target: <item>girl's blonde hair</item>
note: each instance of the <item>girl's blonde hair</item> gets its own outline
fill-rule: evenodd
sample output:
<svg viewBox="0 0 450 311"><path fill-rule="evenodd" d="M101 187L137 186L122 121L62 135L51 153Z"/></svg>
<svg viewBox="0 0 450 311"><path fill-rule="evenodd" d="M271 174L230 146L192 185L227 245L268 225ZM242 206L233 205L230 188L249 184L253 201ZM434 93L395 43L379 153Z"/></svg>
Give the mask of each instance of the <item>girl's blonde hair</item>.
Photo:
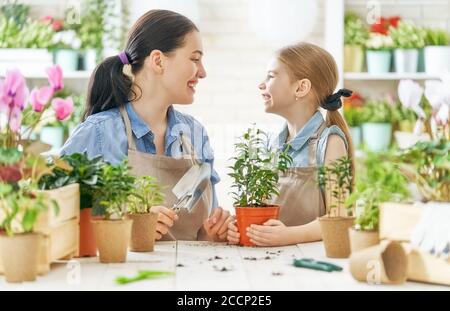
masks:
<svg viewBox="0 0 450 311"><path fill-rule="evenodd" d="M285 47L278 51L277 55L280 61L287 66L290 75L292 80L308 79L311 83L311 89L316 99L316 104L318 109L324 103L328 96L332 95L338 83L338 71L336 63L331 54L325 50L313 44L301 42L297 44ZM327 110L326 125L329 126L336 125L344 132L348 146L348 156L352 162L352 172L354 177L355 164L354 163L354 147L347 123L339 111L333 111Z"/></svg>

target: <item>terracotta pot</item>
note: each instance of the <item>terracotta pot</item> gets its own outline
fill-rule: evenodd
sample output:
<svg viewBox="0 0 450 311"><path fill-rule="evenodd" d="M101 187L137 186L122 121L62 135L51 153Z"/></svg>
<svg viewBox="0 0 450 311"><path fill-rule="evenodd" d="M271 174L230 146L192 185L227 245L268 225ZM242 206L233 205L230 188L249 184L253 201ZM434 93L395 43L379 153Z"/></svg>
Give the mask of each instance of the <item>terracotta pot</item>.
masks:
<svg viewBox="0 0 450 311"><path fill-rule="evenodd" d="M4 273L7 282L12 282L17 283L27 281L36 281L38 262L38 252L41 240L40 239L40 235L36 233L28 233L26 234L20 234L10 237L3 234L0 238L0 243Z"/></svg>
<svg viewBox="0 0 450 311"><path fill-rule="evenodd" d="M348 232L349 228L353 226L355 217L332 217L324 216L319 218L319 221L321 229L324 244L327 257L334 258L347 258L350 254L350 249L349 236Z"/></svg>
<svg viewBox="0 0 450 311"><path fill-rule="evenodd" d="M240 245L247 246L255 246L251 241L250 243L250 239L246 234L246 230L250 225L255 224L261 225L270 219L278 219L280 207L278 206L270 206L266 207L235 207L237 224L238 229L240 233Z"/></svg>
<svg viewBox="0 0 450 311"><path fill-rule="evenodd" d="M361 230L357 230L353 227L349 229L350 248L352 253L368 248L375 245L379 244L380 241L379 236L379 232L374 230L369 231Z"/></svg>
<svg viewBox="0 0 450 311"><path fill-rule="evenodd" d="M101 263L118 263L126 261L128 244L131 236L132 223L132 219L124 219L120 220L90 220L93 223L94 233L99 252L99 258Z"/></svg>
<svg viewBox="0 0 450 311"><path fill-rule="evenodd" d="M156 232L156 228L158 213L147 213L145 214L127 214L125 218L133 220L131 237L130 244L130 250L136 252L152 252L154 249L154 245Z"/></svg>
<svg viewBox="0 0 450 311"><path fill-rule="evenodd" d="M352 276L359 281L366 282L373 284L387 283L388 284L399 284L406 281L408 272L408 257L402 245L397 242L384 240L381 244L353 253L350 257L349 263Z"/></svg>
<svg viewBox="0 0 450 311"><path fill-rule="evenodd" d="M97 256L97 246L95 238L93 226L91 220L96 218L92 218L92 208L85 208L81 209L80 216L80 237L79 252L78 257L93 257Z"/></svg>

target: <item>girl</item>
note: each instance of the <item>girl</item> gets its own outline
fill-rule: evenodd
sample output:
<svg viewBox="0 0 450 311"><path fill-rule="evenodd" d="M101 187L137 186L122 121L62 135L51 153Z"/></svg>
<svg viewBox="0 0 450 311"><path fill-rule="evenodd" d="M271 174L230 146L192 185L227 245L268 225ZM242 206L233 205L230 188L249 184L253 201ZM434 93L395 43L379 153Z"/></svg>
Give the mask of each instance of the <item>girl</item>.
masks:
<svg viewBox="0 0 450 311"><path fill-rule="evenodd" d="M212 171L210 183L203 192L198 202L190 213L183 209L177 214L172 209L162 206L152 207L152 211L158 212L157 239L170 238L167 234L170 228L171 235L178 239L190 240L203 239L220 241L226 239L228 213L217 206L217 201L214 186L220 179L212 167L214 158L206 132L202 125L192 117L174 110L173 104L187 105L193 103L196 84L207 75L202 63L203 50L202 43L198 28L187 18L177 13L165 10L152 10L143 15L130 30L125 50L118 55L106 59L97 67L90 80L84 122L77 127L72 135L63 147L61 154L85 152L91 157L102 155L106 161L115 164L127 156L134 175L154 175L165 188L166 204L171 208L177 199L170 191L187 170L197 161L209 163ZM214 209L211 217L207 219L211 204Z"/></svg>
<svg viewBox="0 0 450 311"><path fill-rule="evenodd" d="M262 225L253 225L244 232L239 233L234 222L229 222L228 239L230 243L238 244L240 234L247 234L256 246L279 246L321 240L321 233L317 218L325 213L325 203L323 194L316 181L317 166L325 165L345 155L353 159L353 147L346 123L338 110L342 105L341 96L350 96L352 92L344 89L333 94L338 81L337 66L332 56L322 48L309 43L300 43L280 50L270 62L266 79L259 86L265 105L265 111L282 116L286 121L284 128L271 143L271 147L284 148L289 144L289 152L293 159L293 164L286 174L280 177L279 185L280 194L275 203L281 205L280 220L270 220ZM322 116L319 106L327 110L326 122Z"/></svg>

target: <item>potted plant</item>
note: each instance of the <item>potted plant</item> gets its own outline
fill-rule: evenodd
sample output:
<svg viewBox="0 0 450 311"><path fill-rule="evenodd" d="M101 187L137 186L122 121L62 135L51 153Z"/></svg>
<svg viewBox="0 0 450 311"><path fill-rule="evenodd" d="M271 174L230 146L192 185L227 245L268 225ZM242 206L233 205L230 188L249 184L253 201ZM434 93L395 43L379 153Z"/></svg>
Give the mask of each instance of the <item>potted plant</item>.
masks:
<svg viewBox="0 0 450 311"><path fill-rule="evenodd" d="M391 66L392 50L393 46L393 42L391 37L387 35L378 34L374 33L370 33L369 37L365 45L366 49L366 53L367 67L369 73L374 74L379 74L386 73L390 72Z"/></svg>
<svg viewBox="0 0 450 311"><path fill-rule="evenodd" d="M128 211L126 218L133 220L132 231L130 245L130 250L137 252L149 252L153 251L156 231L156 227L158 214L151 212L151 207L157 205L164 203L164 196L161 188L156 179L150 176L144 176L136 179L134 187L134 192L130 197L128 205Z"/></svg>
<svg viewBox="0 0 450 311"><path fill-rule="evenodd" d="M7 282L14 282L35 281L38 271L38 261L39 255L40 237L39 233L33 232L39 214L47 209L42 195L36 195L29 191L17 185L13 185L8 183L0 182L0 226L5 232L0 234L1 260L5 276Z"/></svg>
<svg viewBox="0 0 450 311"><path fill-rule="evenodd" d="M93 228L91 221L92 217L93 195L102 171L102 166L106 164L101 156L99 156L89 159L86 153L81 154L76 153L69 155L65 155L60 158L68 165L65 167L57 166L52 170L51 174L44 175L39 181L39 188L43 190L48 190L60 188L69 185L77 183L80 185L80 221L79 250L78 257L93 257L97 256L97 247L94 235Z"/></svg>
<svg viewBox="0 0 450 311"><path fill-rule="evenodd" d="M425 72L429 74L438 74L450 71L450 35L447 31L443 30L427 28L426 33L424 54L425 60Z"/></svg>
<svg viewBox="0 0 450 311"><path fill-rule="evenodd" d="M334 161L328 165L321 166L318 171L318 183L322 190L326 195L326 214L319 219L322 235L327 257L336 258L347 258L350 253L350 247L349 243L348 230L354 223L353 211L351 207L346 209L344 204L346 199L353 191L353 180L351 164L351 160L347 157L343 157Z"/></svg>
<svg viewBox="0 0 450 311"><path fill-rule="evenodd" d="M275 151L270 149L267 144L267 137L265 133L258 129L250 128L241 138L239 143L235 144L236 156L232 158L234 161L234 165L230 167L233 172L228 175L233 179L232 187L236 190L233 192L238 230L244 233L251 224L262 224L270 219L278 219L280 206L272 205L269 202L274 195L278 195L277 185L280 172L285 172L292 162L292 158L288 155L288 149L281 151ZM246 246L255 246L246 234L241 234L240 240L240 244Z"/></svg>
<svg viewBox="0 0 450 311"><path fill-rule="evenodd" d="M345 14L344 35L344 72L362 72L364 64L364 52L363 48L368 36L368 30L361 19L354 13L350 12Z"/></svg>
<svg viewBox="0 0 450 311"><path fill-rule="evenodd" d="M132 224L132 220L124 218L129 200L129 196L133 193L135 178L130 175L130 170L126 159L117 165L103 165L101 171L99 181L95 187L93 212L94 215L102 215L104 219L92 220L94 233L99 252L100 262L105 263L111 263L126 262L128 244L131 237Z"/></svg>
<svg viewBox="0 0 450 311"><path fill-rule="evenodd" d="M414 73L418 71L419 57L419 49L423 48L425 44L425 31L421 28L414 25L414 23L406 21L400 21L397 27L390 27L390 35L394 43L395 50L394 51L395 69L397 73Z"/></svg>
<svg viewBox="0 0 450 311"><path fill-rule="evenodd" d="M382 153L366 152L364 158L358 161L357 170L357 177L355 187L355 191L348 197L345 204L349 207L353 205L355 212L355 226L349 229L350 246L352 253L369 247L379 243L379 206L384 202L403 202L409 199L410 195L408 187L408 181L400 172L396 164L385 159L389 157Z"/></svg>
<svg viewBox="0 0 450 311"><path fill-rule="evenodd" d="M386 100L370 100L363 105L362 117L363 123L362 127L363 139L365 145L372 151L380 151L385 150L391 145L392 131L392 104Z"/></svg>

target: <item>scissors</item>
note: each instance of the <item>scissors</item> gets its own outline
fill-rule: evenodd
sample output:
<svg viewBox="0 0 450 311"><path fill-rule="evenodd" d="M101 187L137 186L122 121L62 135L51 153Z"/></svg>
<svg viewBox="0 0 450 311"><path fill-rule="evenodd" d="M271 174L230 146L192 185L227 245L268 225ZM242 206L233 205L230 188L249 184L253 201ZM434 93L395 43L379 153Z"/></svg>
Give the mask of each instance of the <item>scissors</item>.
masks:
<svg viewBox="0 0 450 311"><path fill-rule="evenodd" d="M300 259L294 259L293 263L295 267L299 267L329 272L337 271L339 272L343 270L343 268L339 266L327 262L319 261L315 261L314 259L308 258L304 258Z"/></svg>

